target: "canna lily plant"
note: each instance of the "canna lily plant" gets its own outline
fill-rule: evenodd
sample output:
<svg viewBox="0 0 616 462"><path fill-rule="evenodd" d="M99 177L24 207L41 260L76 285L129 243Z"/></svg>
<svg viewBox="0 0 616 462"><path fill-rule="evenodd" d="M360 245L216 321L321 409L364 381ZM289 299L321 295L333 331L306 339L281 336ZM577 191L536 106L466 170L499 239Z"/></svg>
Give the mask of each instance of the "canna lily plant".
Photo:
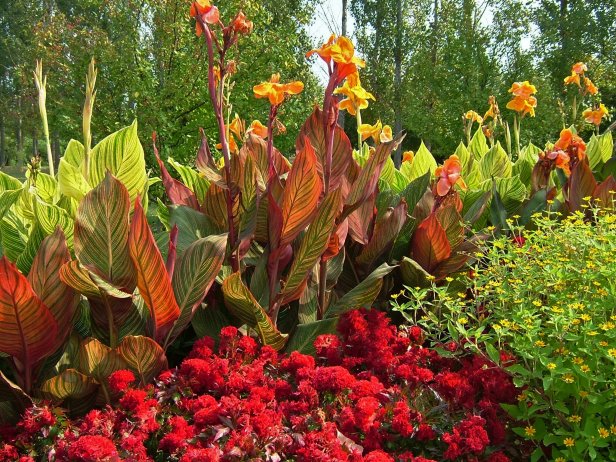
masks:
<svg viewBox="0 0 616 462"><path fill-rule="evenodd" d="M329 78L321 108L316 107L299 131L293 163L289 162L275 147L279 108L286 100L302 90L301 82L283 83L278 75L254 87L255 97L269 101L268 127L256 122L245 132L238 151L225 152L227 132L221 124L218 135L225 165L216 166L205 136L197 157L195 170L170 162L184 181L173 180L163 161L159 160L163 182L172 206L159 205L159 215L168 230L190 222L198 225L195 234L229 233L226 259L219 277L220 291L212 291L204 310L198 311L192 324L197 332L208 331L207 323L228 316L256 333L262 342L279 349L311 351L314 337L334 330L339 315L351 308L373 305L384 285L395 283L389 276L405 260L408 280L441 278L463 267L475 246L466 240L461 214L462 204L454 184L461 184L451 164L445 165L446 177L454 182L440 196L429 188L437 162L425 164L427 149L420 150L403 173L392 166L391 153L401 143L402 136L394 137L390 127L379 124L368 133L360 128L358 143L365 156L360 159L337 121L340 108L358 114L372 96L359 84L358 69L365 64L354 55L353 44L345 37L332 36L322 47L308 52L307 56L318 55L328 66ZM198 17L208 48L219 51L217 60L210 60L210 68L225 69L225 44L217 42L218 28L225 33L229 26L210 24ZM214 111L224 113L226 97L215 87ZM395 192L381 179L392 174L397 178ZM370 135L376 143L373 149L363 142ZM188 244L178 241L178 249Z"/></svg>

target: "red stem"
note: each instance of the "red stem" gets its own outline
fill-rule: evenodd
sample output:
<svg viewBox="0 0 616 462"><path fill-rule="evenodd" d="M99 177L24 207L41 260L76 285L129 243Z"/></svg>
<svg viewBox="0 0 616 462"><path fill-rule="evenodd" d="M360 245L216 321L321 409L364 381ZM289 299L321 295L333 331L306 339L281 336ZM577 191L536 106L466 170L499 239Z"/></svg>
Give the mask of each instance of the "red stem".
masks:
<svg viewBox="0 0 616 462"><path fill-rule="evenodd" d="M226 196L226 204L229 232L230 258L230 262L233 272L239 271L239 263L234 252L237 242L237 235L234 223L233 205L235 201L234 192L230 167L230 155L222 105L222 100L218 98L216 91L216 84L214 72L214 61L213 38L208 25L207 25L198 14L197 19L203 28L208 50L208 87L210 96L218 124L219 133L224 161L225 180L228 187ZM220 68L221 84L224 76L224 66L222 66L224 59L224 50L218 50L221 55L221 64Z"/></svg>

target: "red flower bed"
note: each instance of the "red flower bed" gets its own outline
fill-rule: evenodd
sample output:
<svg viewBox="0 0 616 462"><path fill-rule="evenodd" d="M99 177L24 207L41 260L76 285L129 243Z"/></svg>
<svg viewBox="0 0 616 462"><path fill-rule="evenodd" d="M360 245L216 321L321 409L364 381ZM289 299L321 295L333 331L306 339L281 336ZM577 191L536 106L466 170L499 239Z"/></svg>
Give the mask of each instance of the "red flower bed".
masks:
<svg viewBox="0 0 616 462"><path fill-rule="evenodd" d="M507 419L499 404L514 402L516 391L508 376L486 358L462 353L447 358L421 345L423 334L416 328L398 331L383 313L376 311L353 311L342 317L338 329L341 336L328 335L319 337L315 343L317 358L295 352L288 356L281 356L269 347L259 347L251 337L239 335L233 326L223 329L216 354L213 339L200 339L178 369L163 372L154 386L139 389L131 388L135 377L128 371L115 372L109 381L117 403L102 410L93 410L80 419L71 420L59 409L40 406L29 409L16 428L3 428L0 461L28 461L42 457L60 461L115 461L178 460L182 462L245 461L251 460L312 462L319 461L379 462L394 461L464 460L502 462L515 458L506 428Z"/></svg>

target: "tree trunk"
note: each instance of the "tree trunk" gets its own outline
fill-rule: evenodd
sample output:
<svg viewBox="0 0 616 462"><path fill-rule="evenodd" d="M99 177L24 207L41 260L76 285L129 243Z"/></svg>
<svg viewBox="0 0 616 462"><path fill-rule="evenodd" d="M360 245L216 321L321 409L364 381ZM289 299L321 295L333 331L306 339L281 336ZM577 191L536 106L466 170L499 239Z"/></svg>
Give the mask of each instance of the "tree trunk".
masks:
<svg viewBox="0 0 616 462"><path fill-rule="evenodd" d="M6 153L5 132L5 126L4 119L3 115L0 115L0 167L4 166L6 163Z"/></svg>
<svg viewBox="0 0 616 462"><path fill-rule="evenodd" d="M402 130L401 110L402 106L401 98L402 82L402 78L401 74L402 70L402 0L396 0L396 32L394 56L395 66L394 86L395 96L395 104L394 108L395 116L395 134L398 135ZM399 168L401 164L401 146L399 146L394 153L394 164Z"/></svg>
<svg viewBox="0 0 616 462"><path fill-rule="evenodd" d="M22 119L22 101L20 95L18 98L18 105L16 131L16 137L17 151L20 152L23 150L23 142Z"/></svg>
<svg viewBox="0 0 616 462"><path fill-rule="evenodd" d="M348 0L342 0L342 8L341 31L341 35L346 36L347 34L347 6ZM345 111L339 111L338 123L344 130L345 124ZM362 147L358 147L359 150Z"/></svg>

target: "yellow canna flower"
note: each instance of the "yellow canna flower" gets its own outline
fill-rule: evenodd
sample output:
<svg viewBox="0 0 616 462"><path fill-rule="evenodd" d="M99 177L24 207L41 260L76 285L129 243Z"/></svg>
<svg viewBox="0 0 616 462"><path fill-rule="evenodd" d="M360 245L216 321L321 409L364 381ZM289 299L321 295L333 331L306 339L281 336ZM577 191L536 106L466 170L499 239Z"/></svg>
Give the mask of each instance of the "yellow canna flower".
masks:
<svg viewBox="0 0 616 462"><path fill-rule="evenodd" d="M361 136L363 141L371 137L376 144L379 140L379 137L382 130L382 124L379 119L374 125L366 124L361 124L359 128L358 127L358 132Z"/></svg>
<svg viewBox="0 0 616 462"><path fill-rule="evenodd" d="M391 127L388 125L384 125L379 138L382 143L391 141L393 140L393 136Z"/></svg>
<svg viewBox="0 0 616 462"><path fill-rule="evenodd" d="M565 85L569 85L574 84L581 86L580 81L580 75L575 72L572 72L570 76L566 77L564 80Z"/></svg>
<svg viewBox="0 0 616 462"><path fill-rule="evenodd" d="M465 120L471 120L472 122L476 122L480 124L483 123L483 118L476 112L472 110L468 110L464 115Z"/></svg>
<svg viewBox="0 0 616 462"><path fill-rule="evenodd" d="M414 158L414 152L412 151L404 151L402 157L402 161L403 163L406 162L412 163Z"/></svg>
<svg viewBox="0 0 616 462"><path fill-rule="evenodd" d="M572 72L574 72L578 74L583 74L586 70L587 72L587 67L585 63L581 62L576 62L572 67Z"/></svg>
<svg viewBox="0 0 616 462"><path fill-rule="evenodd" d="M352 42L345 36L337 36L333 33L327 42L317 49L310 50L306 55L307 58L317 53L328 65L333 61L337 67L339 78L342 79L351 74L357 72L357 67L365 67L365 62L354 54L354 47Z"/></svg>
<svg viewBox="0 0 616 462"><path fill-rule="evenodd" d="M285 84L279 83L280 78L280 74L277 73L272 75L269 82L264 82L253 87L254 94L256 98L268 98L272 106L278 106L283 102L286 95L295 95L300 93L303 91L304 85L301 81L296 81Z"/></svg>
<svg viewBox="0 0 616 462"><path fill-rule="evenodd" d="M603 118L608 116L609 113L605 105L601 103L598 109L593 110L589 108L583 111L583 117L585 118L586 122L591 123L598 126Z"/></svg>
<svg viewBox="0 0 616 462"><path fill-rule="evenodd" d="M376 100L374 96L363 88L360 83L357 71L349 76L342 87L338 87L334 92L334 94L341 94L348 97L339 102L339 109L346 110L352 115L356 115L358 109L364 109L368 107L368 99Z"/></svg>

